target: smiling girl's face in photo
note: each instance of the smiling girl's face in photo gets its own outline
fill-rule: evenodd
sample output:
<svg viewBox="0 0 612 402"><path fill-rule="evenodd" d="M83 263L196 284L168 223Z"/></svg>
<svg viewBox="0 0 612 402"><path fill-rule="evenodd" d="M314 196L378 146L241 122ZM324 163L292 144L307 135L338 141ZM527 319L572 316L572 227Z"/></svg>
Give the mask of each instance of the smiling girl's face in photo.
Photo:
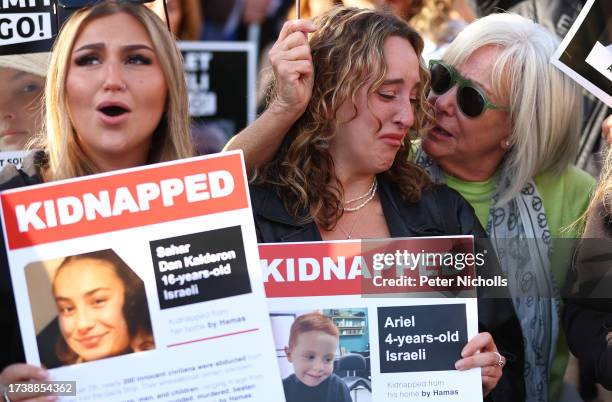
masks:
<svg viewBox="0 0 612 402"><path fill-rule="evenodd" d="M71 262L61 267L54 280L53 291L58 312L60 331L70 349L78 355L80 361L90 361L121 354L128 350L130 343L129 329L123 313L123 308L125 300L125 285L117 275L110 262L94 259L79 259Z"/></svg>

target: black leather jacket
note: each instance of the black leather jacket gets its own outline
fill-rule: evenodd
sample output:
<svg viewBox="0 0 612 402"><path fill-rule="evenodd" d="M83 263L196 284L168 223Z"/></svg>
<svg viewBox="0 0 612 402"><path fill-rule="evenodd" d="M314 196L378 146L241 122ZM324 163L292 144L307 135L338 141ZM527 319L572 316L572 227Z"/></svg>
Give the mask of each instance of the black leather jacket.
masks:
<svg viewBox="0 0 612 402"><path fill-rule="evenodd" d="M472 208L459 193L444 185L434 185L423 191L421 201L417 203L409 203L402 200L398 189L382 175L378 175L379 195L387 224L392 237L413 237L455 235L474 235L476 252L486 247L488 259L486 272L479 273L486 277L500 274L499 267L494 251ZM488 399L498 402L518 402L526 400L523 373L524 350L521 328L510 298L506 290L492 298L486 288L478 288L478 301L479 331L491 333L499 350L507 359L507 364L504 368L502 377ZM322 241L319 230L314 222L303 224L297 222L285 209L281 199L271 187L263 186L251 186L251 198L258 239L260 243L281 242Z"/></svg>

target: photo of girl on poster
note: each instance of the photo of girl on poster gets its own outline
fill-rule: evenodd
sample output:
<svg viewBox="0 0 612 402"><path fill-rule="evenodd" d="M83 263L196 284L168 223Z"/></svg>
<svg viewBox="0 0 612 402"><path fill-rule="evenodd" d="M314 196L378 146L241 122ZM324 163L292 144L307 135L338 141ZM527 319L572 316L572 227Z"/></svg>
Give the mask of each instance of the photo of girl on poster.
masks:
<svg viewBox="0 0 612 402"><path fill-rule="evenodd" d="M37 341L42 364L49 368L87 362L141 351L154 349L155 346L143 281L134 272L113 250L107 249L66 257L54 268L41 269L41 263L30 264L26 268L26 272L35 327L40 328L37 332ZM47 303L39 295L51 291L55 309L55 317L46 326L41 324ZM46 285L48 290L40 288Z"/></svg>

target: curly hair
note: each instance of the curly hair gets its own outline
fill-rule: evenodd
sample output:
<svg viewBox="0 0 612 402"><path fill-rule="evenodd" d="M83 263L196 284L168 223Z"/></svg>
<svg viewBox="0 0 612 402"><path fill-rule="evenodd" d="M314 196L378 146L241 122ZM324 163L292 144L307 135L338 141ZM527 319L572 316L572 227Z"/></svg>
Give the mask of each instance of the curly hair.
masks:
<svg viewBox="0 0 612 402"><path fill-rule="evenodd" d="M332 230L342 215L343 188L335 176L334 163L329 150L330 142L335 135L336 115L339 108L346 101L352 102L355 119L357 112L357 92L366 85L368 95L372 94L384 81L387 71L383 50L385 40L393 36L403 38L409 41L419 58L419 73L420 81L416 89L419 97L416 108L414 129L419 132L431 118L430 107L426 100L424 88L428 87L429 75L420 56L423 49L423 42L420 36L403 21L389 13L373 10L339 7L331 10L315 20L319 28L309 39L314 67L314 86L312 96L305 112L292 127L272 161L261 168L254 178L254 183L274 186L283 201L286 209L296 220L303 222L314 220L318 226ZM398 186L402 197L408 202L419 202L423 188L430 184L430 179L425 172L410 161L411 145L408 134L390 169L383 173ZM269 99L274 98L276 89L274 80L269 89ZM379 119L379 129L383 125Z"/></svg>

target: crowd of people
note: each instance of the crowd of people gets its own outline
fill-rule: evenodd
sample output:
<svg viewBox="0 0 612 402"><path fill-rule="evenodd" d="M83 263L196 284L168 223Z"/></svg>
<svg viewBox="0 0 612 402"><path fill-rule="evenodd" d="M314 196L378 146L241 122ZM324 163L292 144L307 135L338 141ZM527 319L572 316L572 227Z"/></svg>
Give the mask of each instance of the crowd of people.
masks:
<svg viewBox="0 0 612 402"><path fill-rule="evenodd" d="M576 83L549 63L560 39L540 24L516 14L500 13L479 18L464 1L428 0L387 4L357 4L360 8L303 1L313 18L285 22L268 54L273 75L266 91L266 106L256 121L232 138L225 149L242 149L251 178L251 197L258 242L311 241L474 234L477 248L487 249L487 275L505 275L509 288L491 298L486 288L478 288L479 334L468 342L455 366L459 370L481 367L483 394L492 401L558 401L570 350L577 356L587 376L612 389L612 304L607 300L610 238L612 234L612 156L608 157L599 182L574 165L583 124L582 94ZM168 2L169 32L160 7L108 0L77 10L62 28L51 55L0 56L0 76L11 88L0 95L4 128L0 136L0 150L35 148L19 168L7 165L0 173L0 190L31 185L189 157L195 154L190 132L187 91L175 38L197 39L202 28L190 18L201 6L190 1ZM81 353L70 333L78 323L67 313L78 314L80 294L66 290L66 276L87 276L73 268L79 258L69 257L60 264L52 280L61 334L54 357L63 365L153 348L150 323L138 324L126 312L114 322L118 342L97 353ZM0 383L45 379L46 369L25 364L9 272L0 271L2 343ZM118 302L138 297L121 273L120 264L85 255L81 259L95 260L108 271L105 280L118 281L121 293L107 296ZM612 116L601 126L604 142L612 139ZM574 251L562 238L579 239L584 229L584 238ZM324 321L326 336L337 344L338 334ZM24 117L25 110L37 110L41 119ZM1 250L0 266L8 266L6 251ZM34 108L44 89L44 108ZM297 371L292 386L302 386ZM101 318L91 328L108 324Z"/></svg>

